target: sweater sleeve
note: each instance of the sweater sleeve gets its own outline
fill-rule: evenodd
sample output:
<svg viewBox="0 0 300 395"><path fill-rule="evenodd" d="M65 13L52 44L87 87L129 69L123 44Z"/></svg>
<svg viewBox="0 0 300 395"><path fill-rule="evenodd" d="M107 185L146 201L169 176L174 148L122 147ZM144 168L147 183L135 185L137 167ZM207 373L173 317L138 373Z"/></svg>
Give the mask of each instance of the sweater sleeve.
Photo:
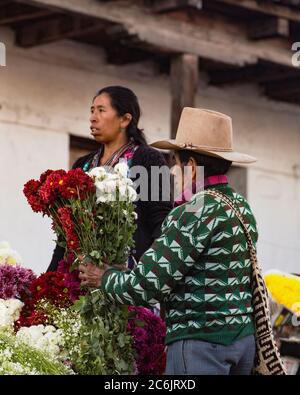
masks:
<svg viewBox="0 0 300 395"><path fill-rule="evenodd" d="M157 184L153 177L153 171L151 168L155 166L157 170L165 165L165 170L168 168L165 160L162 154L156 149L146 146L141 146L136 153L133 162L133 166L142 166L146 169L148 177L147 180L148 181L147 188L148 192L147 195L148 197L147 201L141 200L140 203L141 212L143 217L142 219L146 224L153 241L161 235L161 226L164 220L171 210L172 206L171 195L165 196L165 198L162 194L164 180L160 178ZM156 198L152 199L151 193L153 193L155 188L157 194ZM169 177L169 172L166 172L165 177Z"/></svg>
<svg viewBox="0 0 300 395"><path fill-rule="evenodd" d="M137 305L150 306L163 302L182 279L198 259L203 250L209 242L209 238L205 232L199 239L199 232L206 231L206 226L201 230L201 221L195 220L195 216L190 213L183 212L177 220L172 214L172 220L167 220L162 234L145 253L135 269L128 273L122 273L117 271L106 273L102 280L102 289L107 297L120 303ZM178 208L172 211L172 213L177 210L176 214L183 211Z"/></svg>

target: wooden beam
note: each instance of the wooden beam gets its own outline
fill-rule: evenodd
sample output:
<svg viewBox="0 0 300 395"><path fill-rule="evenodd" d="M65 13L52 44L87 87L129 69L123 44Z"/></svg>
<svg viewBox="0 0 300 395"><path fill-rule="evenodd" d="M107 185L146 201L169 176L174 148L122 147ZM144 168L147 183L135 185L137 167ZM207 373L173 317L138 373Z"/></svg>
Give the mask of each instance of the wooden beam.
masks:
<svg viewBox="0 0 300 395"><path fill-rule="evenodd" d="M300 0L280 0L280 2L284 5L285 5L293 7L299 7L300 5Z"/></svg>
<svg viewBox="0 0 300 395"><path fill-rule="evenodd" d="M171 88L171 138L175 138L180 117L183 107L187 106L191 107L195 107L195 97L197 92L198 82L198 57L190 54L182 54L184 55L175 56L171 61L171 74L170 78Z"/></svg>
<svg viewBox="0 0 300 395"><path fill-rule="evenodd" d="M4 2L0 2L0 25L15 23L24 21L37 19L49 16L54 13L46 9L33 7L26 5L13 3L12 1L6 1Z"/></svg>
<svg viewBox="0 0 300 395"><path fill-rule="evenodd" d="M94 33L104 28L99 22L96 24L84 22L80 17L75 17L62 15L52 18L47 21L39 21L35 23L17 28L16 41L19 46L26 48L36 46L47 43L50 43L58 40L77 37L87 34Z"/></svg>
<svg viewBox="0 0 300 395"><path fill-rule="evenodd" d="M253 40L257 40L262 39L278 37L288 37L290 32L289 23L287 19L282 18L266 17L268 18L260 19L256 20L249 23L248 28L248 37Z"/></svg>
<svg viewBox="0 0 300 395"><path fill-rule="evenodd" d="M147 60L152 56L149 53L143 52L141 50L130 48L120 45L114 45L105 47L106 57L107 62L114 65L124 65L132 63L135 63Z"/></svg>
<svg viewBox="0 0 300 395"><path fill-rule="evenodd" d="M172 11L184 8L194 8L198 10L202 9L203 4L202 0L155 0L153 5L152 8L154 12L160 13Z"/></svg>
<svg viewBox="0 0 300 395"><path fill-rule="evenodd" d="M239 68L235 67L229 67L221 69L209 70L207 71L209 76L209 83L213 85L221 85L243 83L257 83L272 82L284 79L285 78L295 78L300 77L300 69L295 68L281 67L277 67L273 64L267 64L263 62L261 64L260 62L255 65L252 65Z"/></svg>
<svg viewBox="0 0 300 395"><path fill-rule="evenodd" d="M230 5L234 5L239 7L250 11L254 11L258 13L280 17L296 22L300 22L300 13L295 12L295 10L282 5L260 1L254 0L219 0L219 2L225 4Z"/></svg>
<svg viewBox="0 0 300 395"><path fill-rule="evenodd" d="M285 4L292 7L300 7L300 0L281 0L282 4Z"/></svg>
<svg viewBox="0 0 300 395"><path fill-rule="evenodd" d="M213 17L207 17L205 23L196 25L172 19L166 16L151 14L147 8L137 5L129 7L127 2L116 1L103 3L96 0L61 0L17 0L36 6L43 6L53 10L76 13L123 25L131 34L135 34L143 45L152 47L157 54L161 50L166 53L173 54L190 53L202 58L237 66L256 63L258 58L265 59L277 63L291 66L291 54L289 48L283 45L274 47L264 42L250 42L246 36L242 27L234 26L228 22L216 23Z"/></svg>
<svg viewBox="0 0 300 395"><path fill-rule="evenodd" d="M209 79L209 83L213 85L222 85L235 83L248 82L253 82L257 77L259 73L257 64L252 65L239 68L237 67L232 67L221 69L212 70L208 70Z"/></svg>
<svg viewBox="0 0 300 395"><path fill-rule="evenodd" d="M274 82L266 84L265 87L265 92L269 97L285 100L285 98L294 96L300 94L300 77L296 78L288 78L281 81Z"/></svg>
<svg viewBox="0 0 300 395"><path fill-rule="evenodd" d="M48 10L38 10L30 12L19 14L18 13L9 15L1 9L0 10L0 25L4 25L14 23L26 21L31 21L45 17L47 17L53 14L54 13Z"/></svg>
<svg viewBox="0 0 300 395"><path fill-rule="evenodd" d="M11 0L0 0L0 7L3 7L7 5L12 3Z"/></svg>

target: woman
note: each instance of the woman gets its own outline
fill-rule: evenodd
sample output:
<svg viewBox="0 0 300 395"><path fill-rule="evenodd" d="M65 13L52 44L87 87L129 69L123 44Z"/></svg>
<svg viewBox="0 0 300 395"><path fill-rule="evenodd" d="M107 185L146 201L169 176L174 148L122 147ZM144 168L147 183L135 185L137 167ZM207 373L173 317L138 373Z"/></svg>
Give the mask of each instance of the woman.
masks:
<svg viewBox="0 0 300 395"><path fill-rule="evenodd" d="M209 375L249 375L254 364L255 346L251 281L252 271L246 236L240 221L233 208L225 200L230 199L242 215L255 245L258 237L255 218L246 200L232 189L228 183L226 174L232 162L251 163L255 158L235 152L232 147L232 132L231 119L223 114L202 109L184 108L175 140L155 142L155 147L175 150L176 163L181 169L188 167L192 176L192 183L185 174L178 182L190 190L178 202L178 206L172 210L162 226L162 234L145 253L135 269L128 273L121 272L114 268L108 267L101 269L90 264L79 266L82 285L101 288L108 300L113 300L118 303L149 306L161 302L165 303L167 332L166 338L167 350L167 374ZM204 181L197 184L198 166L204 166ZM201 187L204 191L195 192L193 186ZM181 172L174 175L180 177Z"/></svg>
<svg viewBox="0 0 300 395"><path fill-rule="evenodd" d="M73 168L81 168L85 171L90 171L93 167L102 166L109 166L113 167L122 159L126 160L129 167L134 166L142 166L148 171L148 192L151 187L151 166L165 166L166 162L162 154L158 151L148 146L142 130L137 126L140 118L140 107L136 96L130 89L119 86L110 86L100 90L94 98L91 107L90 124L91 134L100 145L98 150L91 153L80 158L74 163ZM164 201L160 200L155 202L138 200L136 203L137 223L137 229L134 235L135 246L132 251L132 255L137 262L142 255L159 235L162 222L172 207L170 201ZM56 271L59 260L63 259L64 249L58 246L54 250L53 256L48 271ZM133 267L133 262L129 262L129 266Z"/></svg>

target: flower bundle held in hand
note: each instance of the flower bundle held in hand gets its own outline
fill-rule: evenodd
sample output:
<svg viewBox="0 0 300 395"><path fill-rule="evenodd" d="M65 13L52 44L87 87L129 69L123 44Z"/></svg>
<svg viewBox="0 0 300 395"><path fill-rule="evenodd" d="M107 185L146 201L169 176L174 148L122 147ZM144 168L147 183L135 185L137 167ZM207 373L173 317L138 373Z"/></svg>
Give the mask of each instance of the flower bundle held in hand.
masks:
<svg viewBox="0 0 300 395"><path fill-rule="evenodd" d="M33 210L51 217L53 224L53 228L57 235L58 243L65 248L67 252L73 252L76 256L83 255L85 259L101 267L104 262L111 265L117 263L126 265L130 249L133 245L132 237L135 230L135 216L133 203L136 198L136 194L131 181L127 176L128 169L126 163L120 163L114 167L114 171L102 167L94 168L88 175L80 169L74 169L67 172L63 170L53 171L49 170L42 174L39 180L30 180L24 187L24 193ZM90 374L120 374L133 373L134 356L131 345L131 337L126 331L128 311L112 303L107 304L100 289L95 295L90 292L81 300L80 308L83 324L82 355L82 361L78 360L78 367L82 366ZM118 330L118 341L114 340L116 335Z"/></svg>
<svg viewBox="0 0 300 395"><path fill-rule="evenodd" d="M80 169L73 169L67 172L63 170L52 171L48 170L42 174L39 180L29 180L24 187L24 193L33 211L49 216L53 222L53 228L58 237L58 243L69 251L73 251L76 256L84 255L86 259L100 266L105 262L109 264L126 262L129 250L133 246L132 236L135 229L135 216L133 202L136 198L136 193L132 185L132 181L126 176L127 172L125 163L116 164L114 171L109 171L102 167L94 168L88 175Z"/></svg>

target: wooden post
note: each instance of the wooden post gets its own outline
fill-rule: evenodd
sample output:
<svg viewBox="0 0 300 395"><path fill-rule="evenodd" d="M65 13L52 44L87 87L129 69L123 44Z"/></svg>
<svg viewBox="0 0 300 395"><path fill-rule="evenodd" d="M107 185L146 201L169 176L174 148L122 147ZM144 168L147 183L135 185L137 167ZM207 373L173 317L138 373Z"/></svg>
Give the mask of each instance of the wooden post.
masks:
<svg viewBox="0 0 300 395"><path fill-rule="evenodd" d="M183 107L195 107L195 99L198 83L198 56L190 54L181 54L173 57L171 61L171 74L170 78L171 82L171 94L172 98L171 105L171 138L175 138L180 117Z"/></svg>

